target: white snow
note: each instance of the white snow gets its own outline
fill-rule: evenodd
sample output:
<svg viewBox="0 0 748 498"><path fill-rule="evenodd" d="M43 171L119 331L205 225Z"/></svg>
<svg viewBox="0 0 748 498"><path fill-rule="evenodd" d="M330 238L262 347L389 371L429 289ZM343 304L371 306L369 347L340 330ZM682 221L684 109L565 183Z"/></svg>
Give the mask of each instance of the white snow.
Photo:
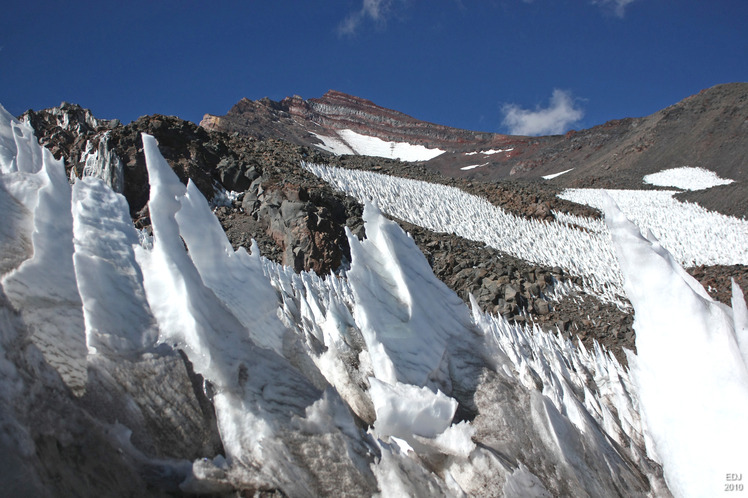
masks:
<svg viewBox="0 0 748 498"><path fill-rule="evenodd" d="M459 169L464 170L469 170L486 166L491 163L482 163L484 164L469 165L469 166L462 167Z"/></svg>
<svg viewBox="0 0 748 498"><path fill-rule="evenodd" d="M242 260L232 265L231 255L226 255L228 261L212 260L218 252L232 250L215 217L205 226L194 224L191 215L204 223L206 215L212 217L204 198L193 188L182 185L160 153L154 138L144 134L143 141L151 188L149 206L154 236L153 251L138 250L137 258L143 270L146 295L151 309L158 322L162 341L178 345L186 352L196 371L215 386L214 406L229 465L239 468L254 460L263 461L262 475L271 482L281 483L294 494L307 495L306 482L294 478L300 471L277 435L278 426L294 414L300 417L319 396L317 389L283 358L270 350L257 348L249 332L231 311L232 302L225 303L208 287L214 283L215 269L231 269L245 274L234 275L222 297L248 291L242 286L253 270L241 267ZM262 303L268 297L258 288L259 313L264 311ZM276 338L282 331L271 331Z"/></svg>
<svg viewBox="0 0 748 498"><path fill-rule="evenodd" d="M452 335L468 336L471 332L470 314L464 302L441 281L434 279L432 270L412 240L404 234L397 224L384 218L375 206L366 204L363 218L366 223L367 239L361 242L349 232L348 236L352 259L358 262L347 274L355 300L353 315L360 327L368 347L375 376L380 380L394 384L398 381L420 385L441 386L446 380L440 370L445 360L447 342Z"/></svg>
<svg viewBox="0 0 748 498"><path fill-rule="evenodd" d="M557 173L542 176L543 179L548 180L558 177L573 170L575 168L571 168Z"/></svg>
<svg viewBox="0 0 748 498"><path fill-rule="evenodd" d="M468 152L464 154L466 155L474 155L476 154L491 155L504 152L509 152L514 150L514 148L509 148L505 149L491 149L482 151L478 151Z"/></svg>
<svg viewBox="0 0 748 498"><path fill-rule="evenodd" d="M378 434L396 436L408 440L414 435L433 438L442 433L450 426L457 407L457 401L445 395L439 391L435 393L424 387L419 388L411 384L396 383L393 385L371 378L369 392L376 411L377 417L374 427Z"/></svg>
<svg viewBox="0 0 748 498"><path fill-rule="evenodd" d="M629 361L647 429L654 443L654 452L663 463L668 485L676 496L716 496L723 492L727 473L743 473L748 471L748 368L744 337L745 302L739 293L734 293L732 309L711 299L699 283L684 271L667 251L652 237L643 237L610 200L605 207L606 217L625 278L626 293L634 306L637 354L629 354Z"/></svg>
<svg viewBox="0 0 748 498"><path fill-rule="evenodd" d="M336 136L331 136L321 135L313 132L309 132L324 143L322 145L316 143L315 146L321 149L337 155L347 155L345 154L354 155L358 153L353 149L340 138Z"/></svg>
<svg viewBox="0 0 748 498"><path fill-rule="evenodd" d="M84 166L83 171L83 177L91 176L99 178L103 180L116 192L123 192L124 188L124 167L121 161L113 150L109 148L110 132L105 132L100 138L98 145L95 149L90 141L86 143L86 150L82 153L81 162Z"/></svg>
<svg viewBox="0 0 748 498"><path fill-rule="evenodd" d="M622 280L606 226L602 221L558 213L556 222L544 222L519 218L492 205L485 200L451 187L373 173L306 164L307 169L344 191L362 200L374 200L387 214L438 232L453 233L472 240L477 240L522 259L551 266L559 266L585 279L585 290L617 304L623 294ZM748 221L708 211L695 204L680 202L672 197L674 191L654 191L619 190L607 192L618 202L622 209L640 228L651 230L683 265L748 264ZM600 208L606 191L599 189L568 189L561 194L562 198Z"/></svg>
<svg viewBox="0 0 748 498"><path fill-rule="evenodd" d="M394 142L386 141L376 137L360 134L350 129L337 130L337 136L327 136L311 133L325 144L316 146L322 149L337 154L353 154L403 160L404 161L426 161L446 152L438 148L428 148L422 145L411 144L406 142Z"/></svg>
<svg viewBox="0 0 748 498"><path fill-rule="evenodd" d="M51 153L39 146L31 128L8 116L3 109L0 115L12 132L3 131L2 137L13 136L14 144L4 139L0 179L3 189L28 211L31 225L25 227L23 237L30 241L32 250L29 258L2 277L2 287L10 302L18 310L31 331L30 339L41 351L47 362L56 369L71 389L78 394L84 394L86 379L86 348L83 330L83 317L73 264L73 253L71 201L71 190L66 177L62 161L55 160Z"/></svg>
<svg viewBox="0 0 748 498"><path fill-rule="evenodd" d="M686 190L698 190L707 189L715 186L731 184L734 180L720 178L715 172L702 168L685 166L665 170L642 177L644 182L653 185L667 187L674 187Z"/></svg>
<svg viewBox="0 0 748 498"><path fill-rule="evenodd" d="M620 276L607 234L574 229L563 223L550 223L521 218L508 213L485 200L451 187L373 173L306 164L308 169L341 190L362 200L371 199L390 215L438 232L453 233L472 240L477 240L515 256L537 263L562 267L586 279L586 285L592 292L614 302L618 302L623 293Z"/></svg>
<svg viewBox="0 0 748 498"><path fill-rule="evenodd" d="M136 261L133 247L139 244L138 236L130 218L128 205L124 197L116 193L99 178L87 177L76 182L73 187L73 230L75 251L73 257L78 290L81 297L85 322L86 344L90 354L101 353L114 357L121 356L132 357L153 347L158 337L157 327L148 307L143 286L143 275Z"/></svg>
<svg viewBox="0 0 748 498"><path fill-rule="evenodd" d="M748 221L707 210L696 204L681 202L672 197L675 191L633 190L567 189L558 197L602 209L605 205L606 196L612 197L626 216L642 230L650 230L679 263L687 266L724 264L748 264ZM594 231L606 231L603 223L590 220L580 220L576 217L565 215L556 218L582 225Z"/></svg>

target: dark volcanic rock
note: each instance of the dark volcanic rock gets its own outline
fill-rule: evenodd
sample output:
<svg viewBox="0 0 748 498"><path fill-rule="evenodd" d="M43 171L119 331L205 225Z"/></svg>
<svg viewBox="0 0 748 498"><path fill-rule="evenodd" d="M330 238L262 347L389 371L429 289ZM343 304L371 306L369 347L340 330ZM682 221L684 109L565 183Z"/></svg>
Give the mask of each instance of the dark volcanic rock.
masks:
<svg viewBox="0 0 748 498"><path fill-rule="evenodd" d="M41 145L47 147L57 159L64 157L67 162L77 163L85 147L85 143L93 134L116 128L120 126L119 120L104 120L95 118L88 109L84 109L78 105L64 102L58 107L38 112L31 110L26 111L19 119L29 123L34 129Z"/></svg>
<svg viewBox="0 0 748 498"><path fill-rule="evenodd" d="M745 182L737 182L727 185L716 186L708 189L692 191L687 191L679 193L674 196L677 200L696 203L709 210L717 211L728 216L733 216L745 219L748 219L748 195L746 195L746 189Z"/></svg>
<svg viewBox="0 0 748 498"><path fill-rule="evenodd" d="M731 289L733 278L743 292L744 296L748 296L748 266L744 265L725 265L703 266L686 268L686 271L697 280L707 291L711 297L727 305L731 305L732 294Z"/></svg>

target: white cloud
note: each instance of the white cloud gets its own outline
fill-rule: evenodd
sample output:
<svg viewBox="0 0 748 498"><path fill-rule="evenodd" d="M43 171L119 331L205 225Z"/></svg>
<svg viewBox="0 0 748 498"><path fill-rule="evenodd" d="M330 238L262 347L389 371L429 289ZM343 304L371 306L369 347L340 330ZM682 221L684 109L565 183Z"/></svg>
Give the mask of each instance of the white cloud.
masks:
<svg viewBox="0 0 748 498"><path fill-rule="evenodd" d="M592 3L595 4L600 5L607 8L611 8L617 17L623 18L625 12L625 8L636 0L592 0Z"/></svg>
<svg viewBox="0 0 748 498"><path fill-rule="evenodd" d="M575 102L570 92L554 88L549 107L543 108L536 108L536 110L526 110L515 104L505 104L502 109L504 116L503 125L507 128L510 134L517 135L536 135L559 134L563 133L569 129L570 125L580 120L585 112L580 108L575 106Z"/></svg>
<svg viewBox="0 0 748 498"><path fill-rule="evenodd" d="M351 13L342 21L338 27L339 34L344 35L350 35L354 34L362 22L368 18L376 23L383 24L392 4L392 0L363 0L361 9Z"/></svg>

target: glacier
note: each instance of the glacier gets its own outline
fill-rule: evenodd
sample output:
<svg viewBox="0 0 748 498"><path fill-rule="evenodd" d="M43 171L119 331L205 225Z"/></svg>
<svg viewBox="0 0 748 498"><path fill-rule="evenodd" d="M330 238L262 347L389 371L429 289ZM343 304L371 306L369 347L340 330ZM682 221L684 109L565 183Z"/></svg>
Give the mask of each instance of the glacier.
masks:
<svg viewBox="0 0 748 498"><path fill-rule="evenodd" d="M402 186L381 186L383 198L365 205L366 240L348 233L352 259L348 270L337 275L298 274L261 256L258 248L233 250L202 194L191 183L181 184L149 135L142 136L151 189L149 204L153 235L146 238L132 227L125 199L103 180L89 176L69 184L62 163L38 145L31 129L0 109L0 202L7 220L0 229L0 372L0 461L4 490L19 495L186 494L279 491L288 495L571 496L687 496L690 489L720 490L723 483L704 468L742 472L740 457L742 411L704 410L690 418L677 412L693 382L704 390L725 379L711 376L712 361L735 379L721 387L725 402L744 399L746 309L737 291L731 309L708 300L691 280L674 291L682 270L660 244L634 237L638 232L611 208L610 232L620 254L645 254L653 269L634 268L620 255L623 284L636 312L639 355L630 357L631 372L598 345L591 350L531 325L512 324L464 302L436 277L410 237L379 211L392 209L386 200L406 194ZM669 360L672 340L658 337L662 318L683 312L678 305L687 294L696 325L687 334L686 355ZM695 424L724 424L732 428L733 452L711 461L727 442L702 442L685 463L679 455ZM649 281L636 280L637 274L664 276L657 300L647 299ZM711 344L715 355L703 369L692 368L706 360L695 355L703 344ZM687 367L694 370L684 383L673 375ZM652 305L672 290L674 296L662 307ZM667 404L656 396L663 388L673 393Z"/></svg>

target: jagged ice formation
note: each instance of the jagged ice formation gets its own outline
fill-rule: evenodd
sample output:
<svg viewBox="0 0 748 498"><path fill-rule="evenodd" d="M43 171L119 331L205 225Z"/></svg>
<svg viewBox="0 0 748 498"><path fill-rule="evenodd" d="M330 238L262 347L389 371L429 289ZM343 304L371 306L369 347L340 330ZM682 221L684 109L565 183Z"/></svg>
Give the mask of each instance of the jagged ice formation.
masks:
<svg viewBox="0 0 748 498"><path fill-rule="evenodd" d="M129 222L125 200L98 178L86 178L69 187L62 165L38 146L29 127L17 122L0 107L0 205L6 208L8 222L0 231L2 294L0 298L0 443L6 468L4 489L24 494L47 495L121 493L222 493L279 489L290 496L401 494L504 496L667 496L661 468L651 458L658 454L669 465L661 445L682 434L660 436L646 405L643 409L652 430L642 425L639 388L617 361L599 347L590 352L561 337L482 313L473 302L472 311L435 277L411 239L370 204L365 207L368 240L348 235L353 260L347 274L322 278L310 273L297 274L252 252L232 249L203 196L191 183L184 187L170 169L152 136L142 136L151 186L152 240L139 235ZM736 298L731 325L745 344L745 306ZM642 370L665 353L660 349L637 364ZM679 473L667 474L670 486L676 490Z"/></svg>

